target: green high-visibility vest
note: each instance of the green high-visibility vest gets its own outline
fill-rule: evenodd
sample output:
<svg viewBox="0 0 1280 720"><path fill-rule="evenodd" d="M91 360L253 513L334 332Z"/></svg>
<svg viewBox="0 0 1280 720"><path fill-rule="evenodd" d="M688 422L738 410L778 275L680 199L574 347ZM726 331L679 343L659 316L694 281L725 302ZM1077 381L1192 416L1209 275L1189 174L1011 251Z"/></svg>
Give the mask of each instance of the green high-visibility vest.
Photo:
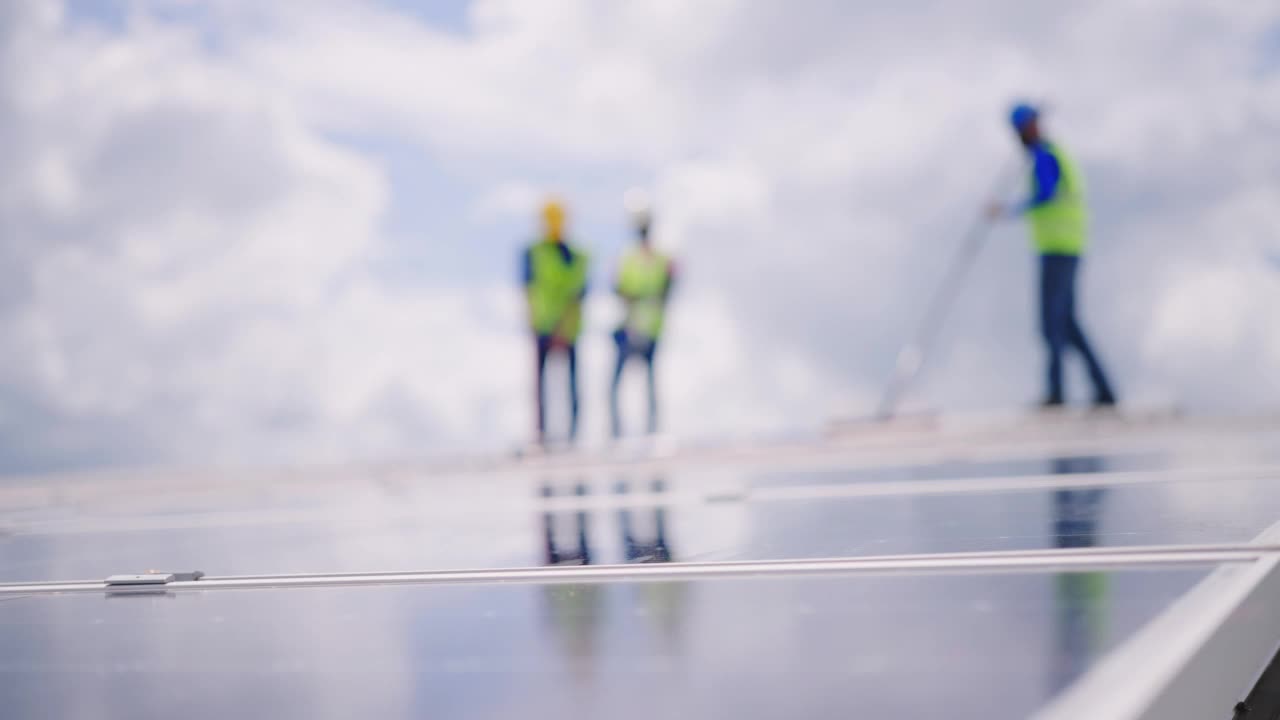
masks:
<svg viewBox="0 0 1280 720"><path fill-rule="evenodd" d="M1031 228L1033 242L1039 254L1072 255L1082 255L1087 243L1088 214L1085 202L1083 180L1074 163L1062 149L1053 144L1047 144L1046 148L1057 161L1060 171L1060 178L1054 195L1047 203L1030 209L1027 213ZM1032 195L1039 191L1038 181L1032 171Z"/></svg>
<svg viewBox="0 0 1280 720"><path fill-rule="evenodd" d="M586 286L589 260L586 253L569 245L570 260L567 264L557 243L550 241L542 241L533 245L530 249L532 280L528 288L532 312L533 328L537 334L545 336L555 335L558 339L570 342L576 341L580 334L582 322L582 307L581 296Z"/></svg>
<svg viewBox="0 0 1280 720"><path fill-rule="evenodd" d="M656 252L634 249L624 257L618 275L618 290L628 301L625 329L632 335L655 341L660 335L664 324L666 293L670 278L671 264L670 259Z"/></svg>

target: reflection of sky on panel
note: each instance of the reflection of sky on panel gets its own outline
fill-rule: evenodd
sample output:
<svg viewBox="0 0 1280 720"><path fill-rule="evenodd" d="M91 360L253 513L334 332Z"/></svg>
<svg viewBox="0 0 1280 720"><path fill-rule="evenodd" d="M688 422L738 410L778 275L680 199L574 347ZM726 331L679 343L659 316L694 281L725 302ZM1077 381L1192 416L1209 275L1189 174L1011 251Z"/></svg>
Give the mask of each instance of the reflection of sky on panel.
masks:
<svg viewBox="0 0 1280 720"><path fill-rule="evenodd" d="M575 586L406 586L280 591L213 592L153 598L43 597L7 602L0 624L7 659L0 686L8 717L154 716L180 708L186 717L420 717L427 713L459 717L709 717L850 716L991 718L1024 717L1046 700L1069 674L1078 672L1145 622L1206 572L1185 570L1109 573L1087 593L1063 591L1064 576L1045 574L829 577Z"/></svg>
<svg viewBox="0 0 1280 720"><path fill-rule="evenodd" d="M836 484L871 481L956 479L973 479L1030 475L1087 473L1104 471L1090 464L1062 466L1060 460L1091 457L1073 455L1061 458L1046 457L1009 460L907 464L885 467L863 467L848 469L835 468L816 471L792 471L761 473L751 480L752 487L771 487L793 485ZM1105 464L1107 472L1160 470L1174 467L1167 453L1125 454L1105 457Z"/></svg>
<svg viewBox="0 0 1280 720"><path fill-rule="evenodd" d="M479 477L382 483L370 481L298 487L296 493L247 484L141 496L123 491L80 506L27 507L5 515L7 534L0 535L0 581L78 579L151 569L200 570L213 575L527 566L545 561L548 516L560 541L586 539L594 563L619 563L641 551L627 545L628 523L641 535L653 534L655 507L662 507L667 551L676 560L765 559L1052 548L1062 541L1058 497L1074 477L1113 469L1112 461L1070 457L1056 463L1063 482L999 491L857 497L823 496L823 487L839 490L833 474L814 484L818 494L801 499L706 502L717 486L751 484L751 477L606 473L494 478ZM1218 479L1209 475L1202 481L1120 484L1109 488L1094 510L1096 544L1112 546L1249 541L1280 517L1280 481ZM977 470L951 465L910 470L914 477L961 477ZM580 504L587 532L577 533L575 503ZM557 497L543 500L544 485Z"/></svg>

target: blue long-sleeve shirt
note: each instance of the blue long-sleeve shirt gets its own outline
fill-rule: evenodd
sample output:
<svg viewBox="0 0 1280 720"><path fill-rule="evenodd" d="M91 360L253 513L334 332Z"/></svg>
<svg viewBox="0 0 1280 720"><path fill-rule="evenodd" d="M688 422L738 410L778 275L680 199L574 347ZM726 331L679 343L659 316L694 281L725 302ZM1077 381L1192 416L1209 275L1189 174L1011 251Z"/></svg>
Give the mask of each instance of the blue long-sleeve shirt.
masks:
<svg viewBox="0 0 1280 720"><path fill-rule="evenodd" d="M1029 198L1014 207L1015 214L1021 214L1027 211L1045 204L1053 200L1061 180L1061 169L1057 160L1045 142L1041 142L1030 148L1033 164L1033 176L1035 180L1033 191Z"/></svg>

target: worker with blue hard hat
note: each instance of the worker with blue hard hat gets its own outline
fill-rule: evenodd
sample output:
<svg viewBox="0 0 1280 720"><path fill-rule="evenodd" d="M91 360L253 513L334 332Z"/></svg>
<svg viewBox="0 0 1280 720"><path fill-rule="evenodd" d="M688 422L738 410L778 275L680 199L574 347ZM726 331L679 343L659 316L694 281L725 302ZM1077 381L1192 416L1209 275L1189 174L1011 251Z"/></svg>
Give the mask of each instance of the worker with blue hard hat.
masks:
<svg viewBox="0 0 1280 720"><path fill-rule="evenodd" d="M1065 401L1063 382L1063 357L1067 348L1075 348L1085 361L1094 389L1094 404L1100 407L1112 407L1118 402L1100 361L1088 341L1076 317L1076 277L1088 238L1088 213L1084 195L1084 183L1077 167L1061 146L1045 138L1041 126L1041 109L1029 103L1019 103L1011 109L1009 120L1032 161L1029 198L1010 206L995 204L989 210L990 217L1024 217L1028 220L1034 246L1039 256L1041 326L1047 349L1048 360L1046 393L1042 405L1046 407L1062 406Z"/></svg>

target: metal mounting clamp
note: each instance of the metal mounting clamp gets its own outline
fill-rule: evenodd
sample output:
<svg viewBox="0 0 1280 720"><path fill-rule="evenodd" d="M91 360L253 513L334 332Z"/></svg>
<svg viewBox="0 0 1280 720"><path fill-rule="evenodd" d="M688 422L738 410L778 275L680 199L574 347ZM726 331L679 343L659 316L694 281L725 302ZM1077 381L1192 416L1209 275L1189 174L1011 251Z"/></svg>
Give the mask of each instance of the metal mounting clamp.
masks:
<svg viewBox="0 0 1280 720"><path fill-rule="evenodd" d="M106 578L104 582L105 590L109 593L143 593L160 591L171 582L188 582L200 580L205 574L201 571L196 571L176 573L150 571L146 573L113 575Z"/></svg>

